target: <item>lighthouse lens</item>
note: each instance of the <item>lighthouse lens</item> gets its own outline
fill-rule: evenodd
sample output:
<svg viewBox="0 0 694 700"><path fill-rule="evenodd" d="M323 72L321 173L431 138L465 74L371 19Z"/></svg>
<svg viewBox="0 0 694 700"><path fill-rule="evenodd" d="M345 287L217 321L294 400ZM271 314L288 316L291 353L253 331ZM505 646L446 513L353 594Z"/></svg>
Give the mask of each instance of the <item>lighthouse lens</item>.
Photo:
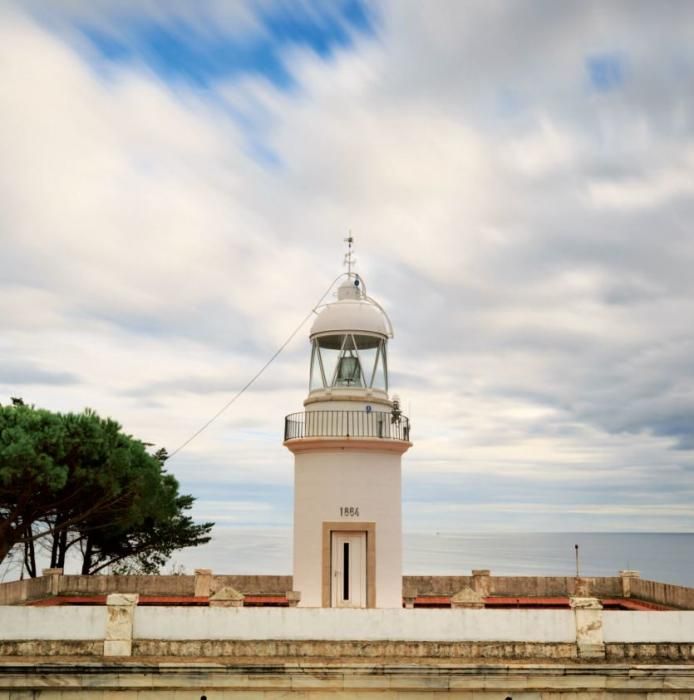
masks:
<svg viewBox="0 0 694 700"><path fill-rule="evenodd" d="M361 384L361 372L358 358L351 355L340 358L337 376L337 384L344 386L357 386Z"/></svg>

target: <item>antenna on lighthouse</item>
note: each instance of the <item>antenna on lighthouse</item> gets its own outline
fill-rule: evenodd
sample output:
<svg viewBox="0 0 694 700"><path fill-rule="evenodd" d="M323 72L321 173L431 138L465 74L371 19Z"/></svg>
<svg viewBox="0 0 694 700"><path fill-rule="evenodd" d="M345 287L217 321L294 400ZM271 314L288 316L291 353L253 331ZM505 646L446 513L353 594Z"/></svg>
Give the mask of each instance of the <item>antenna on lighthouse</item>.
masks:
<svg viewBox="0 0 694 700"><path fill-rule="evenodd" d="M343 240L348 244L348 250L344 257L344 263L348 268L348 276L351 276L352 267L356 262L353 256L353 250L352 248L354 240L350 230L350 235Z"/></svg>

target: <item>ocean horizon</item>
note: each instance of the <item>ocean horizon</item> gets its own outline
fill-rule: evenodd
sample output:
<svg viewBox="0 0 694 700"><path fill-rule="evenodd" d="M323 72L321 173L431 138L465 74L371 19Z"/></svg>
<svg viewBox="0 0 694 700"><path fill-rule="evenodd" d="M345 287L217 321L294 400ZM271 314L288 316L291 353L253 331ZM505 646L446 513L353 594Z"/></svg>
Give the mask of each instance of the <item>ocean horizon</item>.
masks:
<svg viewBox="0 0 694 700"><path fill-rule="evenodd" d="M635 569L641 572L641 578L694 587L694 532L675 533L632 532L626 533L519 532L509 533L502 532L468 533L442 532L435 533L405 532L403 536L403 572L408 575L467 575L473 569L491 569L492 575L573 576L576 572L575 545L579 544L579 564L581 576L613 576L623 569ZM235 528L215 528L213 540L205 546L183 550L173 556L169 567L180 567L190 574L196 567L212 568L216 573L239 574L290 574L292 569L292 528Z"/></svg>

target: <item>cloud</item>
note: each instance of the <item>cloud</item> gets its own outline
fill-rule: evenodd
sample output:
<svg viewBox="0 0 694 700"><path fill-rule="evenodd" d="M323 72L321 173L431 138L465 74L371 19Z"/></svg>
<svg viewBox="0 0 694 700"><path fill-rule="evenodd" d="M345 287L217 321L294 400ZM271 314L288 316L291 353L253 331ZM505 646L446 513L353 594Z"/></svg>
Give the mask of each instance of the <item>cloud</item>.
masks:
<svg viewBox="0 0 694 700"><path fill-rule="evenodd" d="M127 20L112 21L118 4L65 4L55 17L37 4L3 10L0 23L0 110L0 189L2 358L48 373L24 400L58 410L93 407L120 420L131 433L173 450L214 414L284 341L339 271L343 236L355 231L360 272L393 319L396 336L390 347L391 385L412 417L415 446L405 459L405 492L421 494L421 505L405 505L406 525L426 526L432 505L449 498L437 521L439 528L517 526L643 529L638 506L654 500L647 522L683 530L693 526L681 505L694 488L693 275L691 171L694 133L691 9L683 2L663 9L647 2L500 5L450 2L434 9L399 0L374 4L369 29L341 18L350 39L322 53L306 41L278 42L254 4L211 3L192 15L186 4L128 6ZM276 505L280 524L290 520L291 458L281 445L283 416L301 408L308 377L306 328L254 388L168 465L189 491L203 490L196 513L218 513L213 483L229 489L229 501ZM197 22L191 37L268 40L294 87L278 84L259 69L210 72L204 87L158 70L143 57L130 29L140 19L168 33ZM96 52L81 31L85 23L107 33L136 58ZM253 490L249 496L233 495L244 485ZM71 381L56 385L50 372Z"/></svg>
<svg viewBox="0 0 694 700"><path fill-rule="evenodd" d="M18 385L53 385L64 386L79 383L79 378L76 374L60 371L53 371L36 366L31 363L13 362L9 362L0 366L0 384L12 387Z"/></svg>

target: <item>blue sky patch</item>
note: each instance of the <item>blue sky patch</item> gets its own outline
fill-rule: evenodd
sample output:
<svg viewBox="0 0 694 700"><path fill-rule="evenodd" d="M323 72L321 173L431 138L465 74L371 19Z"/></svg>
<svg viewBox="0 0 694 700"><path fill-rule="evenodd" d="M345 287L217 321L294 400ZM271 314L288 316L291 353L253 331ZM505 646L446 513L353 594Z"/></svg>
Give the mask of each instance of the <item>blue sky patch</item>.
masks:
<svg viewBox="0 0 694 700"><path fill-rule="evenodd" d="M610 53L590 55L586 60L586 67L590 82L593 88L599 92L608 92L620 88L624 82L624 65L622 60L617 54Z"/></svg>
<svg viewBox="0 0 694 700"><path fill-rule="evenodd" d="M306 6L292 5L264 6L255 10L262 30L241 36L233 36L213 27L203 32L183 21L163 23L150 16L122 16L107 30L104 25L82 24L78 29L103 59L109 62L141 61L167 82L182 81L204 89L217 80L247 73L261 75L283 89L292 86L292 78L283 61L283 51L292 45L307 48L324 58L329 58L336 49L350 47L356 35L374 33L374 19L362 0L342 0L334 2L315 2Z"/></svg>

